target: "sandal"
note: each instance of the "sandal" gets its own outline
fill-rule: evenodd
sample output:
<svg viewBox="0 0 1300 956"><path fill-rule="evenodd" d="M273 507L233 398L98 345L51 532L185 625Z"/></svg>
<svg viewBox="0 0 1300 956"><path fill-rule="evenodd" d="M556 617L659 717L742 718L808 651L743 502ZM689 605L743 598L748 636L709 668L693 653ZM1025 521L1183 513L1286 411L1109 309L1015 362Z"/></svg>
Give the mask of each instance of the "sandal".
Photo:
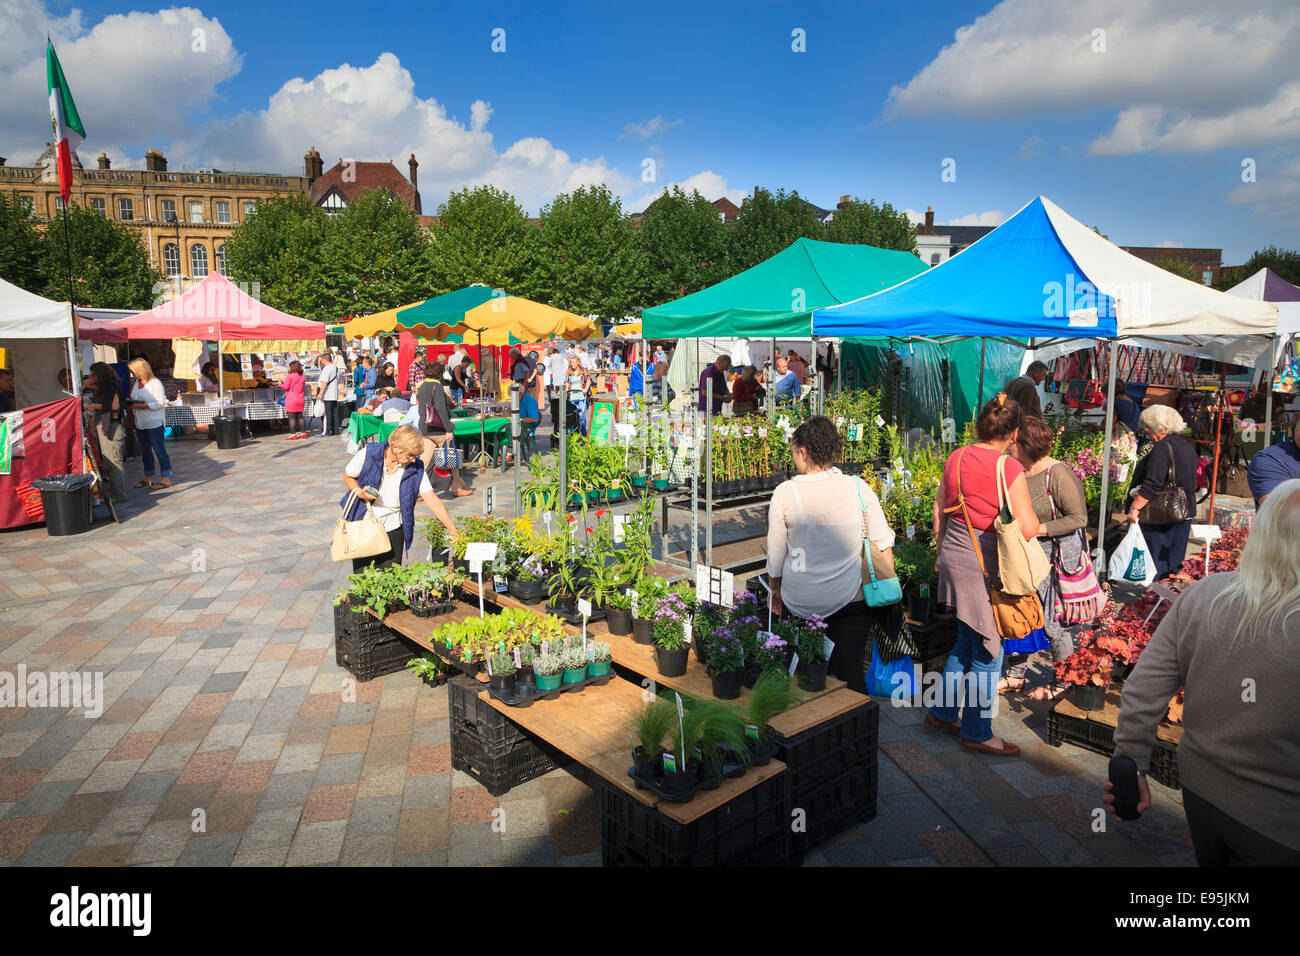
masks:
<svg viewBox="0 0 1300 956"><path fill-rule="evenodd" d="M151 489L155 483L148 479L143 479L131 486L136 489Z"/></svg>
<svg viewBox="0 0 1300 956"><path fill-rule="evenodd" d="M1003 747L999 749L992 748L985 742L974 742L962 739L962 749L985 753L996 756L1018 756L1021 751L1016 745L1004 739L1002 741Z"/></svg>
<svg viewBox="0 0 1300 956"><path fill-rule="evenodd" d="M956 736L960 736L960 722L955 722L951 724L945 723L938 720L931 715L927 713L924 720L924 725L935 729L940 730L951 735Z"/></svg>
<svg viewBox="0 0 1300 956"><path fill-rule="evenodd" d="M1028 695L1032 700L1045 702L1049 701L1053 701L1065 695L1069 690L1069 685L1061 685L1053 683L1049 685L1043 685L1036 688Z"/></svg>
<svg viewBox="0 0 1300 956"><path fill-rule="evenodd" d="M1023 678L1018 680L1011 678L1003 677L999 679L998 692L1001 695L1008 695L1019 694L1023 692L1027 681Z"/></svg>
<svg viewBox="0 0 1300 956"><path fill-rule="evenodd" d="M156 487L160 489L167 489L172 487L171 480L169 479L163 479L157 483Z"/></svg>

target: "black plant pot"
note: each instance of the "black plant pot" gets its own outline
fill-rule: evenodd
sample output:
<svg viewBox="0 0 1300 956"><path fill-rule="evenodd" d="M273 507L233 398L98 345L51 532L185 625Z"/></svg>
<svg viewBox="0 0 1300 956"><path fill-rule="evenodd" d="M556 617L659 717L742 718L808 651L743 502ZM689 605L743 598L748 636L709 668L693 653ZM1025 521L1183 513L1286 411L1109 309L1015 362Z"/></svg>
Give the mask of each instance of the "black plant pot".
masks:
<svg viewBox="0 0 1300 956"><path fill-rule="evenodd" d="M690 646L692 649L695 659L701 664L705 664L705 658L704 641L697 637L693 637Z"/></svg>
<svg viewBox="0 0 1300 956"><path fill-rule="evenodd" d="M693 788L697 782L700 768L698 763L690 761L685 771L674 773L663 772L662 777L662 788L665 793L672 795L681 794Z"/></svg>
<svg viewBox="0 0 1300 956"><path fill-rule="evenodd" d="M1121 664L1117 663L1112 665L1110 676L1112 684L1122 685L1132 671L1133 665L1126 663Z"/></svg>
<svg viewBox="0 0 1300 956"><path fill-rule="evenodd" d="M527 603L535 603L545 598L548 593L548 587L546 581L532 582L522 582L511 580L508 585L508 592L521 601Z"/></svg>
<svg viewBox="0 0 1300 956"><path fill-rule="evenodd" d="M675 650L668 650L656 645L654 650L657 670L662 677L678 677L684 675L686 671L689 651L686 647Z"/></svg>
<svg viewBox="0 0 1300 956"><path fill-rule="evenodd" d="M729 671L712 674L712 692L714 697L721 700L733 700L739 698L742 680L743 670L738 669Z"/></svg>
<svg viewBox="0 0 1300 956"><path fill-rule="evenodd" d="M657 780L663 776L662 761L660 755L647 756L641 746L634 747L635 769L637 775L648 780Z"/></svg>
<svg viewBox="0 0 1300 956"><path fill-rule="evenodd" d="M531 687L535 688L536 684L535 673L532 666L530 665L518 669L515 675L515 680L516 688Z"/></svg>
<svg viewBox="0 0 1300 956"><path fill-rule="evenodd" d="M769 763L771 759L771 748L769 732L760 732L759 738L755 739L751 737L746 738L749 748L751 766L763 766Z"/></svg>
<svg viewBox="0 0 1300 956"><path fill-rule="evenodd" d="M635 642L639 644L648 645L653 644L653 625L651 620L637 617L632 619L632 635Z"/></svg>
<svg viewBox="0 0 1300 956"><path fill-rule="evenodd" d="M410 605L409 609L414 616L419 619L427 619L430 615L432 611L432 605L424 605L420 606L414 605Z"/></svg>
<svg viewBox="0 0 1300 956"><path fill-rule="evenodd" d="M1082 685L1076 685L1071 693L1071 700L1081 711L1097 711L1104 708L1105 702L1106 687L1096 685L1090 682Z"/></svg>
<svg viewBox="0 0 1300 956"><path fill-rule="evenodd" d="M744 666L742 683L745 688L753 688L761 674L761 670L757 663L748 660Z"/></svg>
<svg viewBox="0 0 1300 956"><path fill-rule="evenodd" d="M935 601L933 593L922 597L918 592L908 591L907 598L908 617L917 624L928 624L933 621L935 613Z"/></svg>
<svg viewBox="0 0 1300 956"><path fill-rule="evenodd" d="M489 683L492 689L508 694L513 695L516 687L516 673L510 673L512 674L501 676L494 675L489 678Z"/></svg>
<svg viewBox="0 0 1300 956"><path fill-rule="evenodd" d="M708 762L702 761L699 765L699 779L701 790L715 790L720 788L722 782L721 765L715 770L709 767Z"/></svg>
<svg viewBox="0 0 1300 956"><path fill-rule="evenodd" d="M801 661L796 670L799 686L806 691L817 692L825 689L827 670L827 661L806 663Z"/></svg>
<svg viewBox="0 0 1300 956"><path fill-rule="evenodd" d="M551 598L548 604L547 609L561 615L574 615L577 611L577 599L573 596L559 596Z"/></svg>
<svg viewBox="0 0 1300 956"><path fill-rule="evenodd" d="M620 636L626 636L632 633L633 623L630 609L618 609L606 606L606 617L609 633Z"/></svg>

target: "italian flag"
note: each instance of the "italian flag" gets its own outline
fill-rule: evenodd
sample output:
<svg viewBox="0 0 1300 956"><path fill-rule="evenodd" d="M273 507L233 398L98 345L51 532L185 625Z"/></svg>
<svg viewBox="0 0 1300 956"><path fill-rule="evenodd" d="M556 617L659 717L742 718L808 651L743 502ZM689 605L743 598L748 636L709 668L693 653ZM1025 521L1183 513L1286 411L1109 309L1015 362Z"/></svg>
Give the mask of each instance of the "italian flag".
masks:
<svg viewBox="0 0 1300 956"><path fill-rule="evenodd" d="M72 152L84 141L85 131L57 56L51 43L47 42L47 77L51 119L57 151L57 165L61 197L66 205L72 189Z"/></svg>

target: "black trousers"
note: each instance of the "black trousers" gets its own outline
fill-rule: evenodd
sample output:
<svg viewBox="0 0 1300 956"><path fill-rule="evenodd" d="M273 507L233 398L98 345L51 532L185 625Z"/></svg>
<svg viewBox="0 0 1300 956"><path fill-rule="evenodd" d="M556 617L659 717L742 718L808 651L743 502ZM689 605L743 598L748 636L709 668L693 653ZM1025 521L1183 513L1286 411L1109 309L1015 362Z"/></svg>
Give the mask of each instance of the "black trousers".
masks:
<svg viewBox="0 0 1300 956"><path fill-rule="evenodd" d="M1203 867L1244 867L1248 866L1291 867L1300 866L1300 852L1278 843L1241 823L1219 808L1184 788L1182 792L1184 807L1198 864Z"/></svg>
<svg viewBox="0 0 1300 956"><path fill-rule="evenodd" d="M338 417L338 401L334 400L323 400L325 410L324 419L324 431L326 436L334 436L339 434Z"/></svg>
<svg viewBox="0 0 1300 956"><path fill-rule="evenodd" d="M835 645L828 663L828 673L846 684L850 689L865 694L866 649L870 646L878 629L885 624L891 613L897 609L869 607L860 597L826 618L827 635Z"/></svg>
<svg viewBox="0 0 1300 956"><path fill-rule="evenodd" d="M389 567L395 564L402 564L405 547L405 538L403 529L399 524L397 528L388 532L390 547L389 553L364 558L353 559L353 573L359 573L368 566L379 568Z"/></svg>

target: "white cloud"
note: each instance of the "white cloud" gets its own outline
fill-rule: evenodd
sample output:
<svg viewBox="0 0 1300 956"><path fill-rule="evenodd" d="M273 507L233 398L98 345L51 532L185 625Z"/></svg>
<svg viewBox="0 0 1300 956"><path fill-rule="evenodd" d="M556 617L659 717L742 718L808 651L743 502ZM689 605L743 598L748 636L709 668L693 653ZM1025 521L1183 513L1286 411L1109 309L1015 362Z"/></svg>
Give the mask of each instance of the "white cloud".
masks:
<svg viewBox="0 0 1300 956"><path fill-rule="evenodd" d="M1112 130L1095 140L1088 151L1094 155L1123 155L1143 152L1186 153L1250 147L1300 140L1300 81L1282 87L1268 103L1246 106L1214 116L1196 116L1155 106L1134 107L1121 112Z"/></svg>
<svg viewBox="0 0 1300 956"><path fill-rule="evenodd" d="M970 213L953 218L949 218L941 222L936 214L936 229L939 225L960 226L990 226L995 227L1001 224L1007 217L999 210L991 210L987 211ZM908 208L903 211L913 224L922 224L925 220L925 213Z"/></svg>
<svg viewBox="0 0 1300 956"><path fill-rule="evenodd" d="M624 204L625 210L631 212L642 212L654 200L675 186L679 186L688 195L694 190L699 192L706 200L714 201L726 197L739 207L746 196L745 190L727 189L726 178L711 171L704 171L688 178L653 189L635 198L629 198Z"/></svg>
<svg viewBox="0 0 1300 956"><path fill-rule="evenodd" d="M1184 243L1173 240L1163 240L1156 244L1156 248L1168 248L1172 249L1177 248L1184 248Z"/></svg>
<svg viewBox="0 0 1300 956"><path fill-rule="evenodd" d="M242 62L221 22L189 7L108 16L86 32L79 10L61 18L53 16L38 0L0 0L0 130L11 164L29 164L39 155L50 135L44 52L46 30L50 33L89 138L82 150L126 158L123 147L131 146L135 166L143 162L141 144L159 145L188 131L191 113L204 110L216 98L218 85L238 73Z"/></svg>
<svg viewBox="0 0 1300 956"><path fill-rule="evenodd" d="M1027 162L1043 154L1044 150L1044 140L1042 136L1034 135L1024 140L1020 146L1017 155L1018 160L1022 162Z"/></svg>
<svg viewBox="0 0 1300 956"><path fill-rule="evenodd" d="M631 123L626 126L621 137L625 139L633 138L645 140L682 124L684 120L680 118L675 120L668 121L661 115L657 115L643 123Z"/></svg>

